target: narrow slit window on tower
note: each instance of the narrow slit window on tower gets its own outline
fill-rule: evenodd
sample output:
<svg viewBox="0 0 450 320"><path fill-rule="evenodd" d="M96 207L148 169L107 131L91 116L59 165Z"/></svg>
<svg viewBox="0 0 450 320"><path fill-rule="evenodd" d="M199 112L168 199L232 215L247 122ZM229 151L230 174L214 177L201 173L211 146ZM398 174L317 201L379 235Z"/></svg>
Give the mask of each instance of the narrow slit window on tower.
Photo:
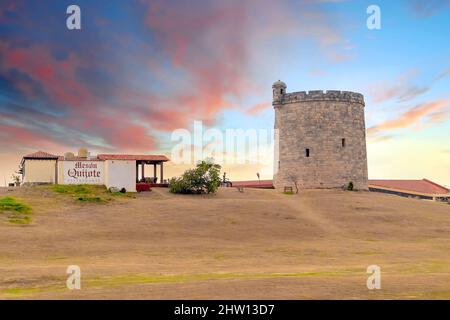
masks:
<svg viewBox="0 0 450 320"><path fill-rule="evenodd" d="M282 88L280 91L281 94L284 94L284 90Z"/></svg>
<svg viewBox="0 0 450 320"><path fill-rule="evenodd" d="M345 147L346 143L345 138L342 138L342 147Z"/></svg>
<svg viewBox="0 0 450 320"><path fill-rule="evenodd" d="M306 155L306 157L309 157L310 155L310 150L308 147L305 151Z"/></svg>

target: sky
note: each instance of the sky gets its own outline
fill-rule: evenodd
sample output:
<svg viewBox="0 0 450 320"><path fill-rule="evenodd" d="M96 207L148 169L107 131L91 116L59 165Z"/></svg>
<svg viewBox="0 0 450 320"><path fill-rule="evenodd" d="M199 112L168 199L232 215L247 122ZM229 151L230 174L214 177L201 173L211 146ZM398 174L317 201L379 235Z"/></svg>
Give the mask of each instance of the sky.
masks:
<svg viewBox="0 0 450 320"><path fill-rule="evenodd" d="M315 90L343 90L359 92L365 95L369 179L429 179L450 187L450 0L410 1L268 0L187 1L101 0L39 1L1 0L0 5L0 180L9 182L23 155L40 150L59 155L85 146L92 154L104 153L165 154L170 156L175 143L171 138L174 130L184 128L191 130L195 121L201 121L206 127L224 130L232 128L269 130L273 128L272 85L278 78L287 83L287 92ZM258 171L263 179L272 179L272 164L224 165L231 180L254 180ZM67 6L77 4L81 10L81 31L66 28ZM367 26L367 7L377 4L381 11L381 29L371 30ZM169 164L165 175L176 175L189 166Z"/></svg>

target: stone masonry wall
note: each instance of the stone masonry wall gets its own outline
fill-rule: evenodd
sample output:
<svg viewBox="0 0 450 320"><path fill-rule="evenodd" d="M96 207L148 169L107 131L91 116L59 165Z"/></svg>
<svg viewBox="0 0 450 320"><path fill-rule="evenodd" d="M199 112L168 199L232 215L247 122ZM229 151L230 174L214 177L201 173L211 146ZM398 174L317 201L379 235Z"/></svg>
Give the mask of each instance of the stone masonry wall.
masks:
<svg viewBox="0 0 450 320"><path fill-rule="evenodd" d="M274 96L273 104L275 109L275 129L278 129L278 140L274 149L280 151L275 157L274 187L282 189L286 186L294 186L293 180L297 180L302 188L337 188L346 185L352 180L356 189L368 190L368 180L364 112L364 96L358 93L343 91L311 91L307 93L303 92L287 93ZM306 149L309 149L309 157L306 156Z"/></svg>

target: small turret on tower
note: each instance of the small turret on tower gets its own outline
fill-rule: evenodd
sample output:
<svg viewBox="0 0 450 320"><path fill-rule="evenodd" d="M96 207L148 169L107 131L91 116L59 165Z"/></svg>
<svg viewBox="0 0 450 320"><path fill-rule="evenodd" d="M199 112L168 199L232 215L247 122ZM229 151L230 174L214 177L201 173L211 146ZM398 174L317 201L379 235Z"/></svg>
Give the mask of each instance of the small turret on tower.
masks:
<svg viewBox="0 0 450 320"><path fill-rule="evenodd" d="M281 103L283 99L283 97L286 93L286 89L287 87L285 83L279 80L272 85L273 91L273 105L276 105Z"/></svg>

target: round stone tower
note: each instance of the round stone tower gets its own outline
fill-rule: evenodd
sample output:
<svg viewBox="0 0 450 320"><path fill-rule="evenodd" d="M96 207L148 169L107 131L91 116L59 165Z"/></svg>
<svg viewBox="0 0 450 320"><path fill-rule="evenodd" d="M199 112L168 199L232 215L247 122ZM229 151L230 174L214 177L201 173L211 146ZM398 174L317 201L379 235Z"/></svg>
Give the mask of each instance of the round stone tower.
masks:
<svg viewBox="0 0 450 320"><path fill-rule="evenodd" d="M348 185L351 181L356 189L368 190L368 182L364 109L364 98L362 94L345 91L315 91L286 93L286 83L278 81L273 84L273 104L275 111L275 146L274 169L274 187L282 189L286 186L295 186L295 182L302 188L339 188Z"/></svg>

